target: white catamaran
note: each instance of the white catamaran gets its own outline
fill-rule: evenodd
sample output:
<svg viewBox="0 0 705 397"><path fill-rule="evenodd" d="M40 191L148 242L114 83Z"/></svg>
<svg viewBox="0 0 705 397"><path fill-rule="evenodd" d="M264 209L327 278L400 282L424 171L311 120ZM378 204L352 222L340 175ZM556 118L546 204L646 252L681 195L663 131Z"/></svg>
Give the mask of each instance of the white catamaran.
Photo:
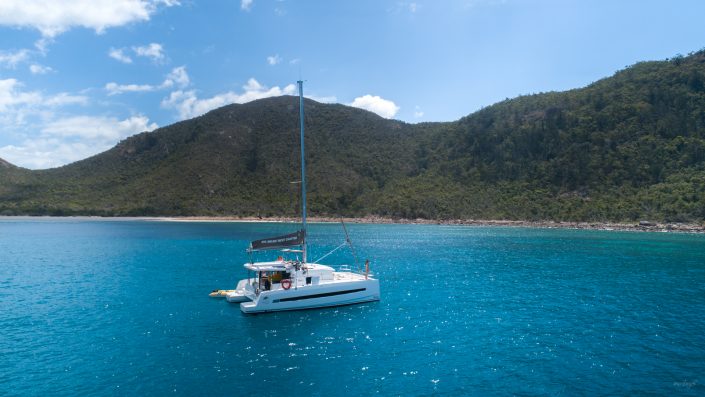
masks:
<svg viewBox="0 0 705 397"><path fill-rule="evenodd" d="M268 262L251 262L244 265L250 277L239 281L235 290L229 291L214 291L211 296L225 296L229 302L239 303L243 313L256 313L317 308L355 304L376 301L380 299L379 281L369 273L369 262L366 262L364 271L354 271L345 265L337 270L329 266L307 261L306 191L304 137L304 111L303 82L298 80L300 111L301 179L302 218L301 229L291 234L251 242L248 252L266 250L281 249L284 255L295 255L290 260L280 256L277 260ZM346 229L346 242L330 253L347 244L352 248Z"/></svg>

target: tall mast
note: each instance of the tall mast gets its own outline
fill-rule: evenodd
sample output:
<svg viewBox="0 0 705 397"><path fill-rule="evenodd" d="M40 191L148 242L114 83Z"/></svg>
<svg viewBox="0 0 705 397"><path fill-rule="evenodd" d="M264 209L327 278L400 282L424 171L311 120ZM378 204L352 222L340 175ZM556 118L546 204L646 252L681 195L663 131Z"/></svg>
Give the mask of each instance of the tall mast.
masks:
<svg viewBox="0 0 705 397"><path fill-rule="evenodd" d="M303 80L297 81L299 90L300 110L300 136L301 158L301 187L302 191L301 195L302 199L302 227L304 234L304 238L302 250L303 252L303 263L306 263L307 257L307 247L306 240L307 228L306 219L307 215L306 206L306 190L305 167L304 133L304 108L303 85Z"/></svg>

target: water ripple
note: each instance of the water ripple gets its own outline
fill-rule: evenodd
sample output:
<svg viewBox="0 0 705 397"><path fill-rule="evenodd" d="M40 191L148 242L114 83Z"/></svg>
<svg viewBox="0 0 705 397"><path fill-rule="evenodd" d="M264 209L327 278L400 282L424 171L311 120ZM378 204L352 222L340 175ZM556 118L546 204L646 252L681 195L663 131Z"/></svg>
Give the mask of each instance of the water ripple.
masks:
<svg viewBox="0 0 705 397"><path fill-rule="evenodd" d="M233 394L264 390L319 396L335 391L337 395L479 395L512 394L590 395L617 394L703 395L705 367L705 238L701 236L582 231L397 225L350 225L350 232L360 254L372 258L373 271L382 279L382 302L330 309L243 317L236 305L207 298L206 292L233 284L244 275L240 264L248 259L242 253L250 237L288 232L287 225L257 224L180 224L141 222L0 220L0 394L100 395ZM342 234L335 225L314 225L311 232L313 257L337 246ZM332 264L348 260L337 253L330 257Z"/></svg>

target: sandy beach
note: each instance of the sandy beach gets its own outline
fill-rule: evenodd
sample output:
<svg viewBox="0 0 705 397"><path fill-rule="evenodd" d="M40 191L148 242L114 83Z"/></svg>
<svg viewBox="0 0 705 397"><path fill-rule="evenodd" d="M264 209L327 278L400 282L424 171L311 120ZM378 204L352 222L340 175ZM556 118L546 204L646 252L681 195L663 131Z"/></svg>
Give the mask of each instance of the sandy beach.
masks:
<svg viewBox="0 0 705 397"><path fill-rule="evenodd" d="M462 219L440 220L391 218L374 216L362 217L321 217L316 216L307 218L309 223L339 223L342 219L345 223L356 224L404 224L466 226L494 226L557 229L595 230L618 231L649 232L705 233L705 224L689 223L663 223L644 221L626 223L610 222L586 222L552 221L493 220ZM299 223L301 218L291 217L249 217L227 216L197 216L175 217L115 217L81 216L55 217L51 216L0 216L0 220L5 219L49 220L54 219L93 220L100 221L151 221L174 222L244 222Z"/></svg>
<svg viewBox="0 0 705 397"><path fill-rule="evenodd" d="M484 226L505 226L509 227L577 229L584 230L605 230L649 232L705 233L705 224L683 223L660 223L645 221L629 223L595 222L520 221L512 220L486 220L464 219L442 220L414 219L404 219L371 216L358 218L308 217L308 222L315 223L338 223L342 220L347 223L396 224L422 224ZM204 216L196 216L192 217L162 217L140 218L150 220L182 222L260 222L291 223L300 222L300 218L286 217L240 217L224 216L220 217Z"/></svg>

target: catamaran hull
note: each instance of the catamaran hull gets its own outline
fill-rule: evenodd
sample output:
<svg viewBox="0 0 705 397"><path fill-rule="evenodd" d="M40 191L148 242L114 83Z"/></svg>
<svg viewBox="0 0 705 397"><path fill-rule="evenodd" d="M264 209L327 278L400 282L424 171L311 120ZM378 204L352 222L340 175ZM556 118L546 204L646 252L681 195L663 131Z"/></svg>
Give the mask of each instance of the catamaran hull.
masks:
<svg viewBox="0 0 705 397"><path fill-rule="evenodd" d="M237 303L246 302L251 300L248 293L246 285L253 280L243 279L238 282L236 289L225 294L226 300L232 303Z"/></svg>
<svg viewBox="0 0 705 397"><path fill-rule="evenodd" d="M380 296L379 284L378 280L369 279L347 283L334 283L330 285L312 285L300 287L294 291L269 291L261 293L255 301L240 303L241 312L248 314L321 308L357 304L378 301Z"/></svg>
<svg viewBox="0 0 705 397"><path fill-rule="evenodd" d="M231 303L240 303L250 301L250 299L244 292L234 291L235 292L228 293L226 296L226 300Z"/></svg>

